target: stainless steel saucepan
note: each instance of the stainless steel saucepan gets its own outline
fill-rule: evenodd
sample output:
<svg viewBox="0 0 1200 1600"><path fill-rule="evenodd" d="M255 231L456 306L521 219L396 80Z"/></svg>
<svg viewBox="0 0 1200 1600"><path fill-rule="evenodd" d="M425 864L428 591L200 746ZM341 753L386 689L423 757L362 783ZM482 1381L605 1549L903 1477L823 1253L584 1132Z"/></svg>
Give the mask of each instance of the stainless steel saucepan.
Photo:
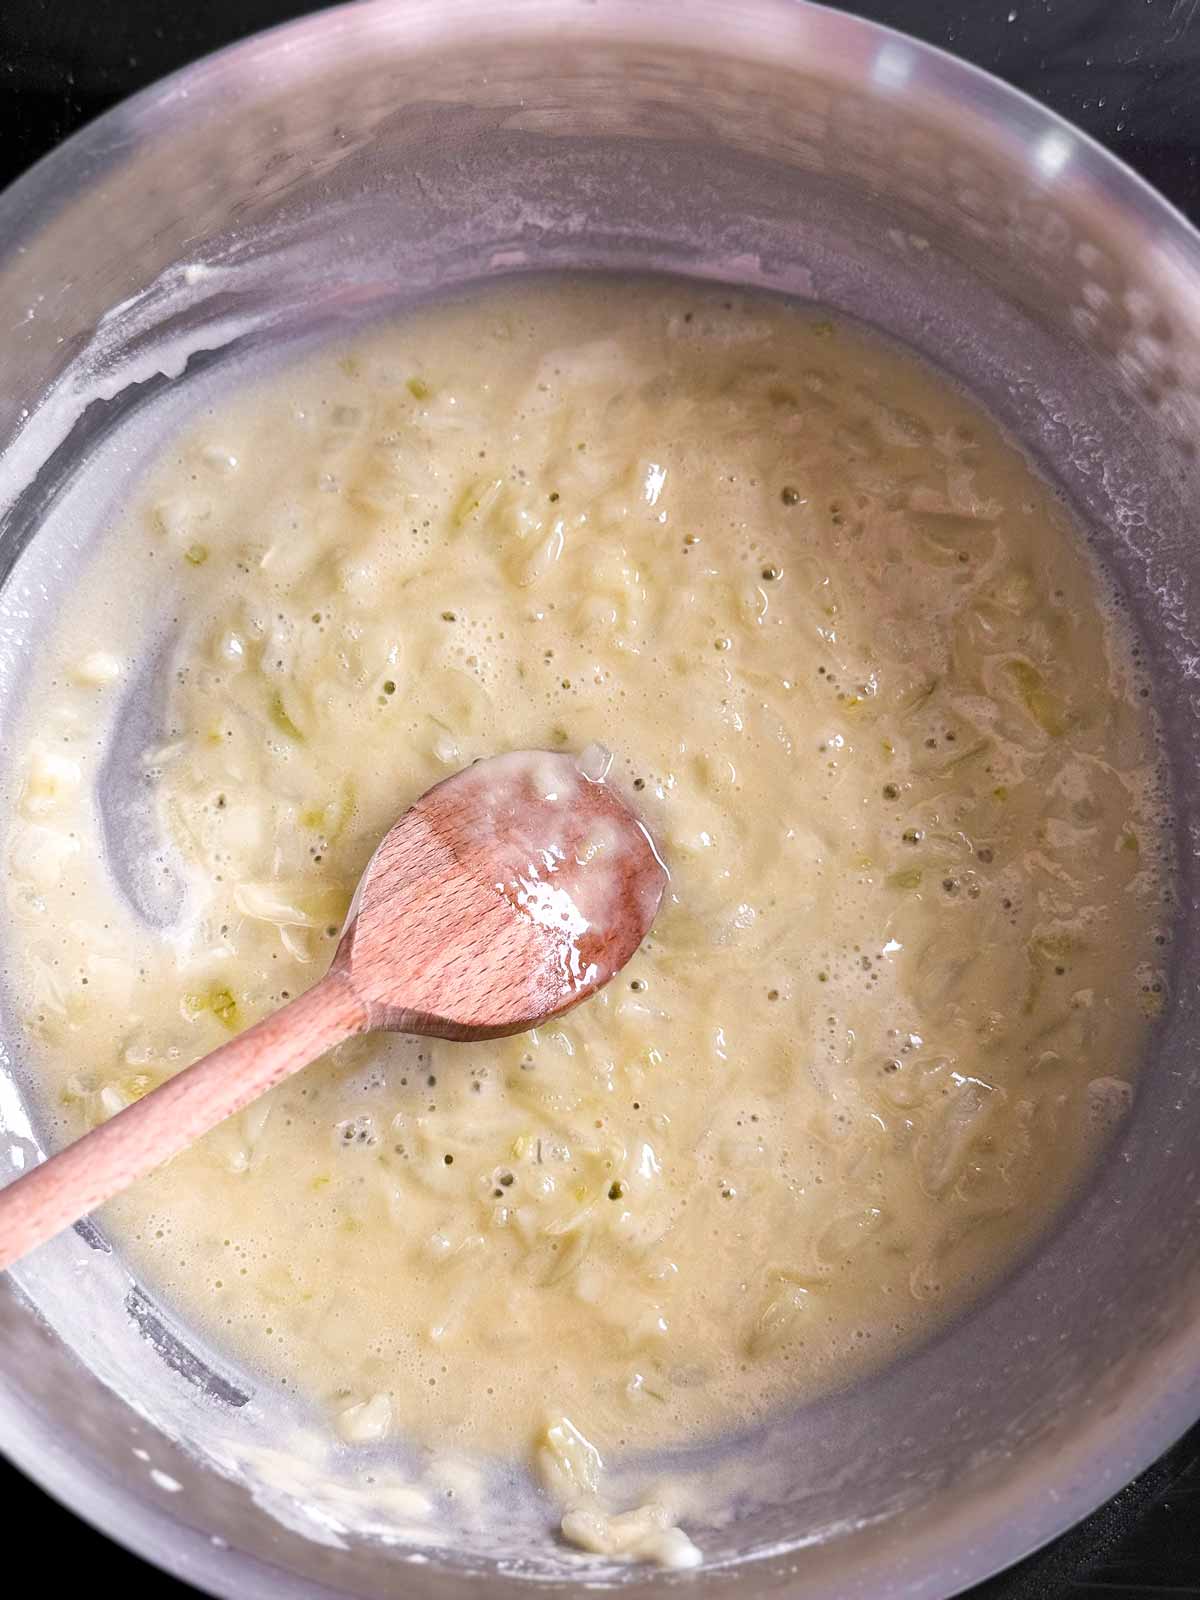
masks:
<svg viewBox="0 0 1200 1600"><path fill-rule="evenodd" d="M865 1384L700 1453L736 1487L689 1524L708 1562L685 1580L694 1594L937 1600L1025 1554L1109 1497L1200 1414L1200 1100L1195 861L1200 844L1200 553L1192 524L1200 499L1200 237L1106 152L1026 98L942 53L843 14L783 0L384 0L315 15L205 60L102 116L0 198L0 730L16 715L29 661L100 518L129 481L149 433L243 361L458 284L541 268L650 269L771 288L861 317L910 343L974 390L1063 487L1127 601L1154 672L1177 800L1179 930L1169 1000L1130 1117L1088 1189L1011 1277L938 1338ZM543 1507L515 1481L493 1486L501 1516L450 1514L391 1543L361 1533L357 1484L281 1442L287 1403L174 1326L94 1228L59 1238L0 1284L0 1446L52 1493L134 1550L221 1597L459 1597L563 1594L592 1570L564 1566ZM9 995L0 1002L0 1181L33 1159L40 1136ZM603 1569L596 1580L655 1594L682 1580L644 1568ZM150 712L130 705L131 740Z"/></svg>

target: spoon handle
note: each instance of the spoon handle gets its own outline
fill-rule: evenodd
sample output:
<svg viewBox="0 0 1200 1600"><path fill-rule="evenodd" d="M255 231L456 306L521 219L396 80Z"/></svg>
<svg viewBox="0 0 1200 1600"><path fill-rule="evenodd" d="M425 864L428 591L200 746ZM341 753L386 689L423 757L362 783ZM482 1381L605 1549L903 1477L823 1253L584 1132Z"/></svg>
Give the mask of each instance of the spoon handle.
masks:
<svg viewBox="0 0 1200 1600"><path fill-rule="evenodd" d="M134 1103L60 1152L0 1190L0 1271L143 1176L337 1043L368 1028L368 1012L343 971L335 968L312 988Z"/></svg>

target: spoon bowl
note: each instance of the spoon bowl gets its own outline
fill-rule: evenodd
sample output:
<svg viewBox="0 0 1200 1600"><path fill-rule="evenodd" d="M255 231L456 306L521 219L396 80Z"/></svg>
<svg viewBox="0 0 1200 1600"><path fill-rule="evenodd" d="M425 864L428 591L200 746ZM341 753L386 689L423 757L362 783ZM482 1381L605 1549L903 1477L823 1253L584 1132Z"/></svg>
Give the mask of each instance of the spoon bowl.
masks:
<svg viewBox="0 0 1200 1600"><path fill-rule="evenodd" d="M609 981L632 956L655 918L668 877L651 836L606 780L611 757L597 745L580 755L523 751L479 762L430 789L389 831L363 874L334 963L368 1007L368 1026L459 1040L497 1037L526 1030L575 1006Z"/></svg>

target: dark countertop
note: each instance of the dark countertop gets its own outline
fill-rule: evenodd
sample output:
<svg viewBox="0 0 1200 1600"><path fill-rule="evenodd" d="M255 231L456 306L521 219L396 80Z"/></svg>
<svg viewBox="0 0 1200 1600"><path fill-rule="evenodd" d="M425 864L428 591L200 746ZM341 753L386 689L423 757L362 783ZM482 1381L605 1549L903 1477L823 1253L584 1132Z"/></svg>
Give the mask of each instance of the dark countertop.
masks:
<svg viewBox="0 0 1200 1600"><path fill-rule="evenodd" d="M961 55L1025 90L1084 129L1130 164L1195 222L1200 223L1200 0L860 0L849 8ZM127 95L215 48L314 8L284 0L212 0L203 6L167 8L158 0L0 0L0 187L68 135ZM971 1591L972 1600L1110 1600L1200 1596L1200 1431L1198 1425L1154 1466L1082 1525L1008 1573ZM33 1534L36 1549L69 1548L74 1571L87 1570L89 1587L157 1600L194 1595L86 1527L0 1461L0 1485L7 1524Z"/></svg>

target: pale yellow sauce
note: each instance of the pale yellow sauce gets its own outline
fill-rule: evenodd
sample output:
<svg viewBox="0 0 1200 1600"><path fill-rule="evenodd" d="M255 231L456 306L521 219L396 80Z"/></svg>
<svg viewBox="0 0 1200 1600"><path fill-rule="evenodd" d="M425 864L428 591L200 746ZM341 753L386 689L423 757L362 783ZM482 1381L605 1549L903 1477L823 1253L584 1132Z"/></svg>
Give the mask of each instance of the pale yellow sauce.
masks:
<svg viewBox="0 0 1200 1600"><path fill-rule="evenodd" d="M650 938L610 989L537 1034L468 1047L379 1037L343 1046L108 1209L104 1221L159 1291L265 1375L312 1397L349 1441L403 1433L444 1445L529 1455L576 1506L568 1534L586 1547L681 1558L662 1508L595 1530L600 1455L716 1432L847 1381L929 1330L1010 1263L1070 1191L1128 1098L1149 1017L1161 1003L1161 834L1153 730L1129 649L1078 536L1021 455L956 391L899 351L781 303L681 285L587 281L516 288L422 314L299 365L203 415L157 462L50 643L31 712L8 862L16 977L62 1136L77 1134L315 980L327 962L359 872L391 820L430 784L477 757L513 748L615 749L613 779L640 808L669 862L673 883ZM168 936L145 928L97 866L96 748L154 623L177 616L163 744L144 759L163 828L187 863L188 906Z"/></svg>

